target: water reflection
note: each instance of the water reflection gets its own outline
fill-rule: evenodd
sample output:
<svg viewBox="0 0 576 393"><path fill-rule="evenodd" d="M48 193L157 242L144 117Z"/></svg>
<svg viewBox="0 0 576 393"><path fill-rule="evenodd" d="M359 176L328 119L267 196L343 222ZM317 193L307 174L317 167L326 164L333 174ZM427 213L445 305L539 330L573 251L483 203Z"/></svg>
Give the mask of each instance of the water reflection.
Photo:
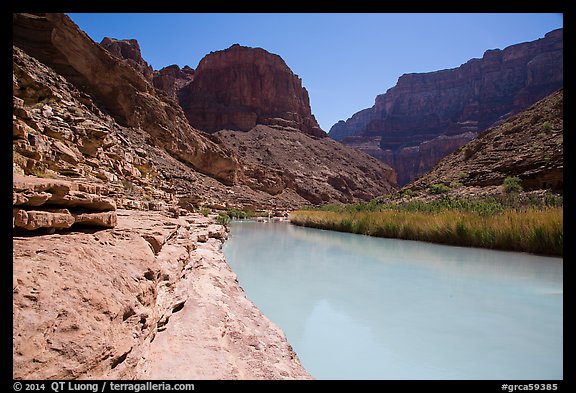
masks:
<svg viewBox="0 0 576 393"><path fill-rule="evenodd" d="M317 379L562 379L562 259L515 253L438 245L419 242L384 239L297 227L288 224L232 223L232 235L224 247L224 251L248 296L275 322L282 328L305 366Z"/></svg>

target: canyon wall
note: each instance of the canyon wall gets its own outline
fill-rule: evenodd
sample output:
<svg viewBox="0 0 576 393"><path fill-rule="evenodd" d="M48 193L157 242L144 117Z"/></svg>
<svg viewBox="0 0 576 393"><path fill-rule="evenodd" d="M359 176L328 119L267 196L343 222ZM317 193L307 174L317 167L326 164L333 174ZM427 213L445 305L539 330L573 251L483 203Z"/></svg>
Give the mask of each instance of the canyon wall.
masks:
<svg viewBox="0 0 576 393"><path fill-rule="evenodd" d="M382 159L397 171L399 185L405 184L430 170L438 159L450 153L470 140L473 136L515 114L563 86L563 29L558 29L535 41L513 45L502 50L498 49L486 51L481 59L473 59L457 68L433 72L401 75L396 85L383 94L376 97L374 106L354 114L350 119L336 123L328 133L331 137L346 144L369 146L365 151Z"/></svg>
<svg viewBox="0 0 576 393"><path fill-rule="evenodd" d="M236 44L225 50L210 53L201 60L195 72L194 80L179 91L179 101L188 119L193 126L205 131L211 132L226 129L247 131L259 124L290 127L312 136L321 137L327 136L320 128L311 111L308 94L299 77L292 72L281 57L259 48L251 48Z"/></svg>
<svg viewBox="0 0 576 393"><path fill-rule="evenodd" d="M405 187L415 191L425 190L434 184L442 184L455 187L477 187L500 186L506 177L516 176L520 178L524 190L536 190L549 189L556 192L563 192L563 88L539 101L525 110L511 117L504 122L483 132L476 138L438 162L432 170Z"/></svg>

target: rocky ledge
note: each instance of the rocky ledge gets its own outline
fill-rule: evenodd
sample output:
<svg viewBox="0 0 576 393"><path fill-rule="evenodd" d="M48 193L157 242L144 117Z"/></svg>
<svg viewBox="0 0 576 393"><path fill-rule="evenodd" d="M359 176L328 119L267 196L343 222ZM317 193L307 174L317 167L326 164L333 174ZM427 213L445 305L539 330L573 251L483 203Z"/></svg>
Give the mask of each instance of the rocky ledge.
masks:
<svg viewBox="0 0 576 393"><path fill-rule="evenodd" d="M63 229L58 233L33 236L13 236L13 378L21 379L310 379L282 332L247 299L234 274L224 259L221 246L228 235L224 226L214 224L214 217L195 214L172 217L166 212L119 210L115 227L105 229Z"/></svg>
<svg viewBox="0 0 576 393"><path fill-rule="evenodd" d="M57 229L69 228L74 225L81 226L112 228L117 224L116 206L113 200L102 195L108 193L107 188L102 185L85 182L74 182L56 179L47 179L30 176L25 176L13 174L13 227L17 230L32 230L45 229L53 233Z"/></svg>

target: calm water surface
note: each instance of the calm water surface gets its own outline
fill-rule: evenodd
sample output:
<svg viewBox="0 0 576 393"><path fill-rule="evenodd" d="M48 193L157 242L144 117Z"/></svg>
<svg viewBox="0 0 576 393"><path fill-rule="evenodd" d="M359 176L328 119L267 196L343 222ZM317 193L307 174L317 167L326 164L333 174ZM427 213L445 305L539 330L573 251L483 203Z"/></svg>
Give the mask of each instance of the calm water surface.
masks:
<svg viewBox="0 0 576 393"><path fill-rule="evenodd" d="M563 379L563 259L543 257L528 254L446 246L420 242L378 238L298 227L285 223L246 222L231 222L231 236L222 249L247 295L269 318L282 328L306 369L318 379Z"/></svg>

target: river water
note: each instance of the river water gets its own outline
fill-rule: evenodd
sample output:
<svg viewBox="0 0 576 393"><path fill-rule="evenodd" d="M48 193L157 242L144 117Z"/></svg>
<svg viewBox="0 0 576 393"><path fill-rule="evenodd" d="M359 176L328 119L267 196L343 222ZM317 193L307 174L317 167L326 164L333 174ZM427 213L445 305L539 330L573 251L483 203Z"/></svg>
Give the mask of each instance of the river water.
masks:
<svg viewBox="0 0 576 393"><path fill-rule="evenodd" d="M535 380L563 378L563 259L528 254L439 245L421 242L379 238L299 227L284 223L261 223L246 221L231 223L231 235L222 250L249 298L274 322L283 330L305 368L317 379L462 379Z"/></svg>

